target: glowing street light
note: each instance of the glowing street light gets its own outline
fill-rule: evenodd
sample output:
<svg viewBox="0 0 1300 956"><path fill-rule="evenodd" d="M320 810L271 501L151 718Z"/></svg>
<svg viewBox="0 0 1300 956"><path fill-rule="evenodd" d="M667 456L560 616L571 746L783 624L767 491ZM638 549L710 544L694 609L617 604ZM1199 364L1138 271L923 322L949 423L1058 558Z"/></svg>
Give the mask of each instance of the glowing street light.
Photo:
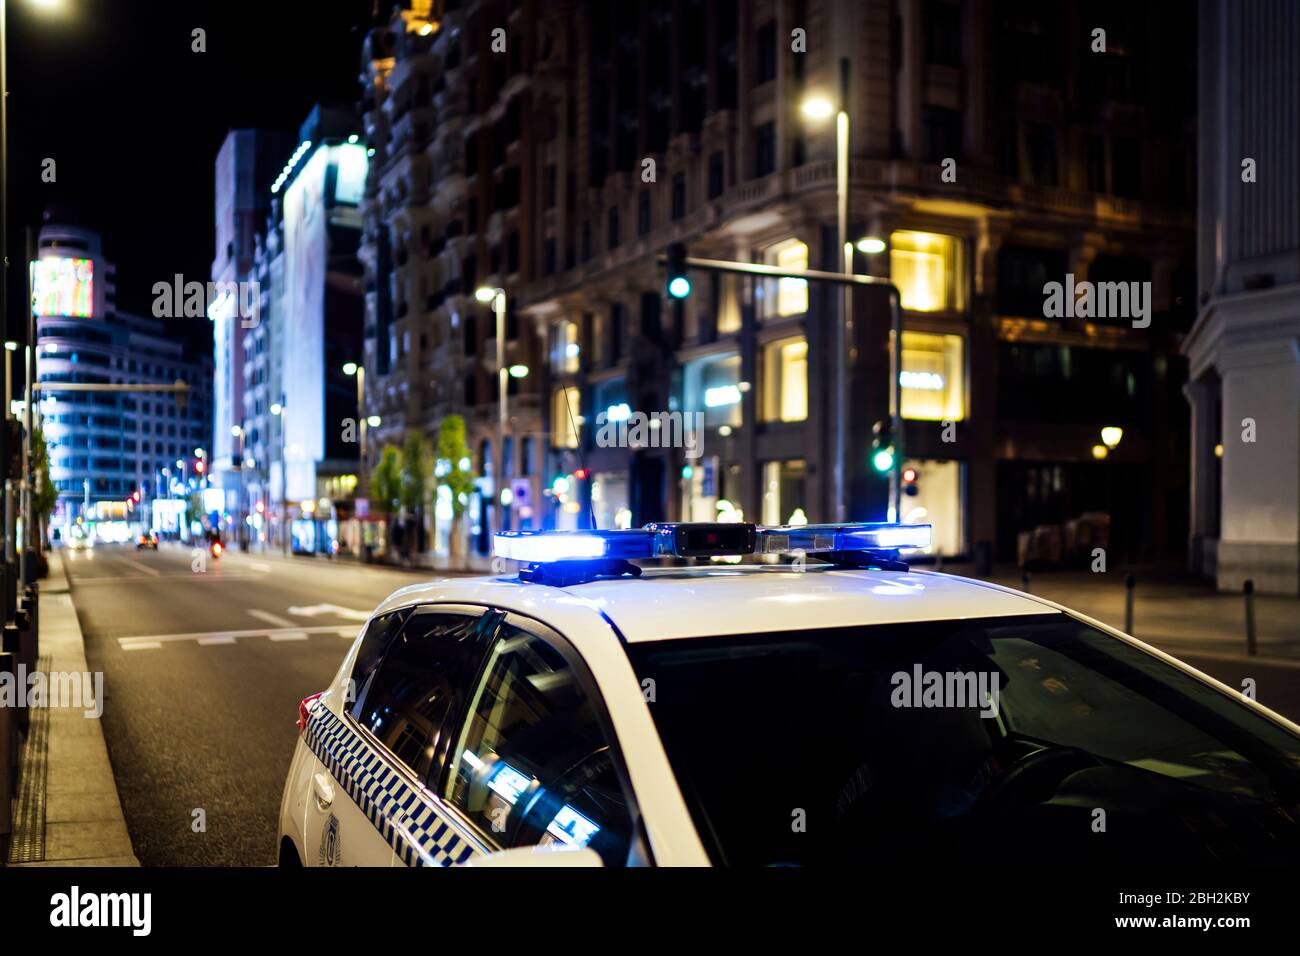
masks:
<svg viewBox="0 0 1300 956"><path fill-rule="evenodd" d="M1101 428L1101 437L1102 441L1107 448L1113 450L1120 442L1122 438L1123 432L1122 428L1115 426L1109 426Z"/></svg>
<svg viewBox="0 0 1300 956"><path fill-rule="evenodd" d="M859 251L869 255L879 254L884 252L886 248L886 244L884 240L878 237L864 237L858 241L856 245Z"/></svg>

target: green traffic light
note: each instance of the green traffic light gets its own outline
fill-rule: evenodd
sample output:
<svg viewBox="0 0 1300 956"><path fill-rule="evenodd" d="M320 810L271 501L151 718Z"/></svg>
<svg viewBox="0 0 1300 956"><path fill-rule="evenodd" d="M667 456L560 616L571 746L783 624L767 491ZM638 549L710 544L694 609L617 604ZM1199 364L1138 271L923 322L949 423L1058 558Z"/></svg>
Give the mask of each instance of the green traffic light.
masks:
<svg viewBox="0 0 1300 956"><path fill-rule="evenodd" d="M873 453L872 460L873 467L880 473L886 473L892 470L894 462L894 453L892 448L888 448L878 450Z"/></svg>
<svg viewBox="0 0 1300 956"><path fill-rule="evenodd" d="M670 296L679 299L683 299L690 295L691 289L691 284L688 278L682 274L674 277L668 282L668 292Z"/></svg>

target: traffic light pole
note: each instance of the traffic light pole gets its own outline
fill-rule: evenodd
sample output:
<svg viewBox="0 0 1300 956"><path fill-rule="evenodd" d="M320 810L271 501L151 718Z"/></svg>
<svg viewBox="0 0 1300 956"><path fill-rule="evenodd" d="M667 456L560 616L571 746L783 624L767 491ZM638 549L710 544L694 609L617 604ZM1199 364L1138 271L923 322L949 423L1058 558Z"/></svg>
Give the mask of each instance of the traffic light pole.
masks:
<svg viewBox="0 0 1300 956"><path fill-rule="evenodd" d="M889 297L891 314L890 392L891 400L891 429L895 452L890 474L890 502L896 520L901 520L901 473L903 458L903 441L901 415L902 320L900 290L891 280L874 276L816 270L793 270L762 264L662 254L657 259L659 265L674 268L687 268L707 272L745 275L756 278L789 278L847 287L872 287L886 290ZM836 512L847 507L846 443L837 443L837 463ZM840 399L837 411L837 426L847 418L846 400ZM847 348L840 348L839 363L847 362Z"/></svg>

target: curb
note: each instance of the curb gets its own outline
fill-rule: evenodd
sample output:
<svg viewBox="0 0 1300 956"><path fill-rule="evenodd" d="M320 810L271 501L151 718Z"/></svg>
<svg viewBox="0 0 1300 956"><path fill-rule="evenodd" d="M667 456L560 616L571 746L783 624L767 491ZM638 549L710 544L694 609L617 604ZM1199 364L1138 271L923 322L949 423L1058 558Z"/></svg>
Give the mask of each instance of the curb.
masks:
<svg viewBox="0 0 1300 956"><path fill-rule="evenodd" d="M28 810L24 821L26 858L9 864L14 868L29 866L138 866L124 817L99 717L88 719L81 709L65 707L42 708L45 719L44 747L24 747L22 774L32 774ZM50 672L88 674L84 642L60 552L49 550L49 575L41 584L39 626L40 668ZM19 821L15 814L14 848L20 846Z"/></svg>

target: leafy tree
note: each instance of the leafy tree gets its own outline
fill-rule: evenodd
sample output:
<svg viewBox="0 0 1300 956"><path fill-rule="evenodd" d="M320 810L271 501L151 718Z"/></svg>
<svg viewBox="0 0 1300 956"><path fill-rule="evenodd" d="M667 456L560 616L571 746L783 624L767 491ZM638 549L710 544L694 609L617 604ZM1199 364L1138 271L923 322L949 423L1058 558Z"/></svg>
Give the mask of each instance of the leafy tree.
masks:
<svg viewBox="0 0 1300 956"><path fill-rule="evenodd" d="M408 517L412 533L407 537L405 550L408 558L413 551L423 549L424 516L432 470L431 450L428 441L421 432L412 430L406 434L401 452L402 476L400 501Z"/></svg>
<svg viewBox="0 0 1300 956"><path fill-rule="evenodd" d="M472 467L461 467L467 463L472 464L471 452L467 443L464 417L457 415L447 415L439 422L436 457L439 461L447 463L444 473L438 478L438 485L449 487L453 514L453 524L450 538L453 559L459 559L461 542L460 525L465 508L462 496L466 497L473 490L476 477Z"/></svg>
<svg viewBox="0 0 1300 956"><path fill-rule="evenodd" d="M395 446L385 444L381 450L380 457L370 476L370 490L372 498L381 505L385 516L391 550L392 526L392 517L402 493L402 477L403 467L401 451Z"/></svg>
<svg viewBox="0 0 1300 956"><path fill-rule="evenodd" d="M48 449L42 428L33 430L32 439L32 464L36 479L36 485L33 494L32 504L38 527L45 528L57 502L58 493L49 478L49 462Z"/></svg>

